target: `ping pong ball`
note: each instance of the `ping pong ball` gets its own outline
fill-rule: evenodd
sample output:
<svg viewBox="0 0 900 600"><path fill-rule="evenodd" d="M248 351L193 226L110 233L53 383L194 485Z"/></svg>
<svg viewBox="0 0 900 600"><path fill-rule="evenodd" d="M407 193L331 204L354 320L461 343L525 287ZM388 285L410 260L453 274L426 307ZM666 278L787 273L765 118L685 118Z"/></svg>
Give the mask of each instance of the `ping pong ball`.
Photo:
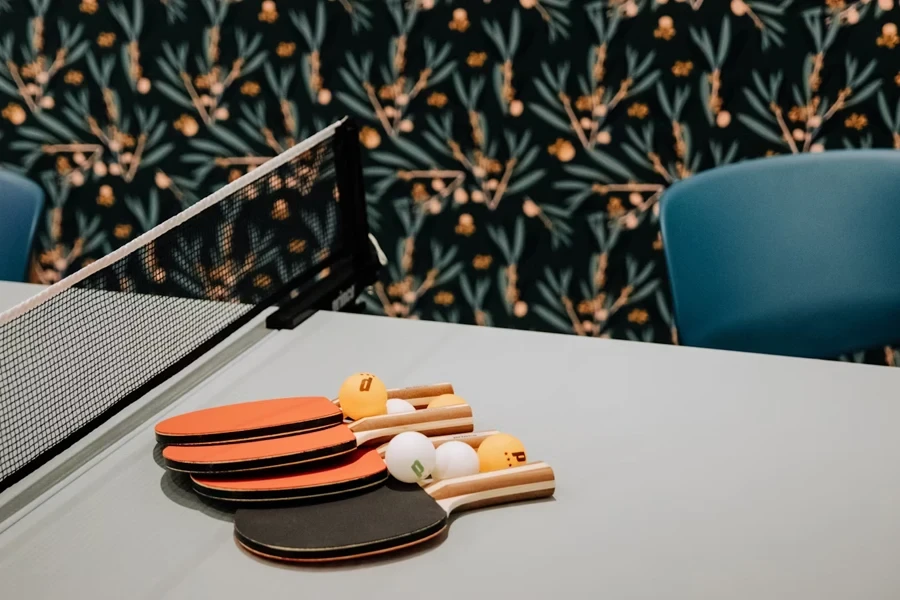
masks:
<svg viewBox="0 0 900 600"><path fill-rule="evenodd" d="M434 399L428 404L428 408L435 408L456 405L462 405L466 404L465 400L454 394L443 394Z"/></svg>
<svg viewBox="0 0 900 600"><path fill-rule="evenodd" d="M406 483L412 483L428 477L433 471L436 461L436 451L432 442L423 434L416 432L403 432L391 439L385 451L384 459L390 474L397 479Z"/></svg>
<svg viewBox="0 0 900 600"><path fill-rule="evenodd" d="M494 471L526 464L527 460L525 449L521 441L510 435L501 433L492 435L483 440L477 450L481 472Z"/></svg>
<svg viewBox="0 0 900 600"><path fill-rule="evenodd" d="M466 443L459 441L452 441L439 445L436 450L436 459L435 466L432 472L432 477L437 480L472 475L478 473L480 469L479 458L475 450Z"/></svg>
<svg viewBox="0 0 900 600"><path fill-rule="evenodd" d="M387 414L399 414L415 412L415 407L407 401L402 399L388 399L386 403L386 410Z"/></svg>
<svg viewBox="0 0 900 600"><path fill-rule="evenodd" d="M377 377L369 373L356 373L347 378L341 386L338 394L338 398L343 414L351 419L356 420L369 416L382 415L386 413L387 395L387 390L383 382Z"/></svg>

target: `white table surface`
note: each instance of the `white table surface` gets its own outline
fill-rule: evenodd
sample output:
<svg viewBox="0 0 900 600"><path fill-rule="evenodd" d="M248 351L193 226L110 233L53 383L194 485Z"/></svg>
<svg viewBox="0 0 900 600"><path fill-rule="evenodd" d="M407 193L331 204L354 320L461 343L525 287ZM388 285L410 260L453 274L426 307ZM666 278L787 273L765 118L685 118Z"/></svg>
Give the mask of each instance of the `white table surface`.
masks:
<svg viewBox="0 0 900 600"><path fill-rule="evenodd" d="M897 599L900 595L900 370L863 365L702 350L629 342L320 312L295 331L270 334L229 364L221 374L146 420L76 476L43 497L15 520L0 524L0 597L14 599L71 598L149 599L354 598L423 599L495 598L724 599ZM235 546L228 514L203 504L158 464L152 426L165 416L212 405L286 395L311 394L334 395L344 376L363 369L378 374L390 387L448 381L472 404L478 429L500 429L522 438L531 459L551 463L558 483L555 499L468 512L453 520L447 539L416 553L336 567L284 567L253 558Z"/></svg>
<svg viewBox="0 0 900 600"><path fill-rule="evenodd" d="M41 292L46 286L34 284L0 280L0 313L31 297Z"/></svg>

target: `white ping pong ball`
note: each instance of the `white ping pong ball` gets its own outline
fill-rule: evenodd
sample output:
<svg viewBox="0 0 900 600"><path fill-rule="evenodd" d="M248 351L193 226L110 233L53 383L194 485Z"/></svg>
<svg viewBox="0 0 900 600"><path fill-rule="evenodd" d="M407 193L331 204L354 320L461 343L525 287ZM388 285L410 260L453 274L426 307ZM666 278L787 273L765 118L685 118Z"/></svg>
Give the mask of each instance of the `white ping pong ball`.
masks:
<svg viewBox="0 0 900 600"><path fill-rule="evenodd" d="M435 466L436 458L436 451L430 439L418 432L404 432L391 439L385 451L384 459L390 474L395 478L406 483L413 483L426 478L431 474Z"/></svg>
<svg viewBox="0 0 900 600"><path fill-rule="evenodd" d="M399 414L415 412L415 407L407 401L402 399L388 399L386 404L387 414Z"/></svg>
<svg viewBox="0 0 900 600"><path fill-rule="evenodd" d="M473 475L479 472L480 466L478 454L470 445L460 441L450 441L438 446L436 450L436 459L435 466L432 472L432 477L437 480Z"/></svg>

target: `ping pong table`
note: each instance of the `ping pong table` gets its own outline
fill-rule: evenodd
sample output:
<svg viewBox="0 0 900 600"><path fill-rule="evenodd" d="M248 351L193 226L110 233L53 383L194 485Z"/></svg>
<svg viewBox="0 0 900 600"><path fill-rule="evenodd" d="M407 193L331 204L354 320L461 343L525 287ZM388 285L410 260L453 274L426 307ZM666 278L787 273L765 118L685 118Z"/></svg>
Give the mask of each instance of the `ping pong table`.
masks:
<svg viewBox="0 0 900 600"><path fill-rule="evenodd" d="M56 459L0 495L0 596L11 599L78 598L411 598L707 598L745 600L764 598L898 598L900 589L896 558L900 551L900 435L900 371L889 368L336 313L320 311L294 330L266 330L262 314L176 377L164 383ZM361 369L373 371L392 387L447 380L472 404L479 429L497 428L522 438L532 458L550 463L556 472L557 490L554 499L468 512L454 519L446 538L415 552L378 560L328 567L286 567L260 561L237 548L228 514L201 502L161 466L152 425L167 415L225 403L302 393L332 396L345 376ZM13 303L25 289L1 284L0 302Z"/></svg>

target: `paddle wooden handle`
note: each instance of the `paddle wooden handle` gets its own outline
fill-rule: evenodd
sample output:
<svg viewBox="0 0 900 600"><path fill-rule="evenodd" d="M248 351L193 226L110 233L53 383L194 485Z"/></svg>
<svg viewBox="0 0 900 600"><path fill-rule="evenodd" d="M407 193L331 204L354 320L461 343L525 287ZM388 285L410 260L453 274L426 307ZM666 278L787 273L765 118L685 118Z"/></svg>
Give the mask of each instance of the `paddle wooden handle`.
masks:
<svg viewBox="0 0 900 600"><path fill-rule="evenodd" d="M470 496L506 489L517 488L525 489L530 487L543 492L542 496L548 496L552 494L555 488L555 477L552 468L544 462L536 462L521 466L438 481L429 485L424 489L436 500L445 500Z"/></svg>
<svg viewBox="0 0 900 600"><path fill-rule="evenodd" d="M460 441L465 443L476 449L484 439L499 432L495 430L484 431L429 437L436 448L445 443L452 441ZM377 448L378 454L384 458L388 444L387 442Z"/></svg>
<svg viewBox="0 0 900 600"><path fill-rule="evenodd" d="M386 390L388 399L402 399L406 400L416 408L425 408L432 400L441 395L454 393L454 389L451 383L439 383L434 384L391 389ZM341 406L338 398L332 400L337 406Z"/></svg>
<svg viewBox="0 0 900 600"><path fill-rule="evenodd" d="M428 408L407 413L366 417L347 425L356 436L358 445L382 443L403 432L414 431L430 436L464 433L474 431L474 420L470 405L453 405L448 407Z"/></svg>

